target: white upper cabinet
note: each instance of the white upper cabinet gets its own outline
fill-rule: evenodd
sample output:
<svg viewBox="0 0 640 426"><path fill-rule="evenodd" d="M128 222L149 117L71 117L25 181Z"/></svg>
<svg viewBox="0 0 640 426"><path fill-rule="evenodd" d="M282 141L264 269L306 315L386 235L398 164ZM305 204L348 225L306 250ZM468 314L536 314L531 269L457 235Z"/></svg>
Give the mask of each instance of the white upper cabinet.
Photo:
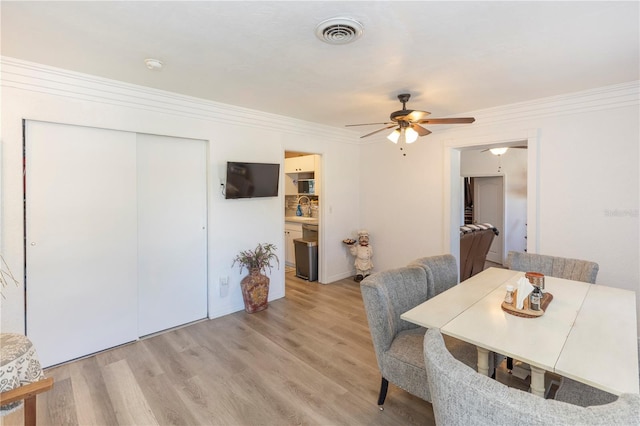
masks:
<svg viewBox="0 0 640 426"><path fill-rule="evenodd" d="M294 157L285 159L285 173L292 173L311 172L315 172L315 155L304 155L306 156Z"/></svg>

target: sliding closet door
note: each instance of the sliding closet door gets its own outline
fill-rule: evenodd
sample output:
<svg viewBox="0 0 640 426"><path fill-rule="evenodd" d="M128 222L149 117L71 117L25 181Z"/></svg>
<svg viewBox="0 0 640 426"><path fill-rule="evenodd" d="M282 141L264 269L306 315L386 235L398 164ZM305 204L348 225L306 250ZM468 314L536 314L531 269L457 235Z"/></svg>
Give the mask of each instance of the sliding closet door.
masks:
<svg viewBox="0 0 640 426"><path fill-rule="evenodd" d="M206 164L206 141L138 134L138 242L139 268L138 273L139 299L139 335L143 336L200 319L205 318L207 311Z"/></svg>
<svg viewBox="0 0 640 426"><path fill-rule="evenodd" d="M137 251L136 134L76 126L28 121L26 127L26 247L27 335L33 341L44 366L49 366L134 340L137 336Z"/></svg>

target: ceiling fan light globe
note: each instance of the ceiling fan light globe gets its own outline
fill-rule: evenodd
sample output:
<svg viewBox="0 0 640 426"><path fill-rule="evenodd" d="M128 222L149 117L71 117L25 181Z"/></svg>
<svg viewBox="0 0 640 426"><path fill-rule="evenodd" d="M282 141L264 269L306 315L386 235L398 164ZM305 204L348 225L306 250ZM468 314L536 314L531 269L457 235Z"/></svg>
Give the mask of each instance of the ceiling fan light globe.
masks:
<svg viewBox="0 0 640 426"><path fill-rule="evenodd" d="M388 139L395 144L397 144L400 136L400 131L397 129L396 129L387 136Z"/></svg>
<svg viewBox="0 0 640 426"><path fill-rule="evenodd" d="M509 147L500 147L498 148L491 148L490 151L493 155L499 156L504 154L507 152L508 148Z"/></svg>
<svg viewBox="0 0 640 426"><path fill-rule="evenodd" d="M406 128L405 133L406 143L408 144L412 143L416 141L419 135L415 130L411 128Z"/></svg>

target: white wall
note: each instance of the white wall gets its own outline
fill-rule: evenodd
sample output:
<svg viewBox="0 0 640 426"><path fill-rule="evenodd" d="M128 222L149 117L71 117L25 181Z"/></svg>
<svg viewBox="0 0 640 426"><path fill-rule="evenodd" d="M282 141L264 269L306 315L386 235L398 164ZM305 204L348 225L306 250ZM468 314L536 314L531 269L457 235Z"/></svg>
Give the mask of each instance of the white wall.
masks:
<svg viewBox="0 0 640 426"><path fill-rule="evenodd" d="M521 149L510 149L499 158L488 151L474 149L461 151L460 170L461 176L503 176L505 187L505 206L504 229L499 229L504 238L504 261L506 261L506 254L510 251L522 251L526 248L527 216L527 150ZM502 171L498 172L498 165L500 161Z"/></svg>
<svg viewBox="0 0 640 426"><path fill-rule="evenodd" d="M372 143L362 147L360 175L361 179L361 198L362 226L370 232L370 243L374 251L374 272L407 264L411 260L430 254L440 254L444 252L443 227L443 158L442 145L428 136L408 146L402 152L398 146L390 143L383 134L382 143Z"/></svg>
<svg viewBox="0 0 640 426"><path fill-rule="evenodd" d="M225 200L220 191L220 182L225 180L226 161L269 162L280 163L284 168L284 150L290 150L320 153L323 157L324 175L321 218L322 229L320 256L322 282L328 283L352 275L352 259L346 256L340 242L348 232L358 227L358 140L353 133L288 118L85 75L2 57L1 175L0 250L16 277L23 277L22 138L22 118L179 137L209 140L208 194L209 222L208 249L209 283L209 316L216 317L244 309L239 284L242 277L237 268L231 267L233 257L242 249L253 248L258 242L274 242L278 248L278 257L284 262L284 189L277 198L259 199ZM2 290L6 298L1 300L1 332L24 332L24 289L9 286ZM284 264L271 274L270 300L284 296ZM230 291L228 297L220 297L219 278L230 276Z"/></svg>
<svg viewBox="0 0 640 426"><path fill-rule="evenodd" d="M369 229L376 254L376 271L401 266L415 258L452 251L450 226L458 227L459 210L451 193L452 176L459 180L459 149L470 146L480 146L507 141L528 140L529 187L528 212L528 249L532 252L592 260L600 264L597 283L631 290L639 294L639 157L640 134L639 81L464 114L477 117L475 124L455 126L444 130L431 126L432 133L410 146L406 157L402 157L397 148L382 136L362 148L361 180L363 225ZM452 220L451 211L458 214Z"/></svg>
<svg viewBox="0 0 640 426"><path fill-rule="evenodd" d="M459 226L450 213L460 211L452 197L452 176L459 180L459 149L508 141L529 140L528 213L530 251L597 261L601 265L597 283L639 291L639 205L640 113L637 82L468 113L476 117L476 124L452 126L431 126L432 134L401 151L381 134L366 139L367 145L358 145L358 137L349 132L292 119L74 73L2 57L1 204L0 250L17 277L23 276L22 223L21 122L22 118L209 140L209 305L212 318L243 309L239 285L241 276L230 262L238 251L266 241L276 242L280 259L284 260L283 190L280 197L267 200L224 200L219 187L226 160L283 162L284 150L321 153L324 179L322 187L320 251L321 279L327 283L353 274L353 260L340 241L362 227L370 230L376 271L401 266L418 257L452 251L450 228ZM3 290L1 331L24 332L23 289L9 286ZM284 267L273 273L271 298L282 297L284 290ZM227 298L219 298L218 278L230 275L231 291Z"/></svg>

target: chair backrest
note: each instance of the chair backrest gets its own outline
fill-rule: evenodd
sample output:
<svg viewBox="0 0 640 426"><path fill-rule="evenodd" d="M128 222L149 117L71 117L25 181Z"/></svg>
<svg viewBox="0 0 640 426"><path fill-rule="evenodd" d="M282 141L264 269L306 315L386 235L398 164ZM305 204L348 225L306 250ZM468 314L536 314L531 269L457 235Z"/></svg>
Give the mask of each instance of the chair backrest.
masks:
<svg viewBox="0 0 640 426"><path fill-rule="evenodd" d="M589 261L576 259L512 251L508 253L507 266L509 269L526 272L539 272L547 276L591 283L595 283L599 267L597 263Z"/></svg>
<svg viewBox="0 0 640 426"><path fill-rule="evenodd" d="M472 251L473 243L475 239L475 234L471 230L467 231L463 231L461 226L460 237L460 281L463 281L471 277L472 273L473 262L471 261L472 257L471 255Z"/></svg>
<svg viewBox="0 0 640 426"><path fill-rule="evenodd" d="M360 287L374 347L379 366L382 371L382 366L380 362L382 354L388 350L394 338L398 332L419 327L400 318L401 314L415 307L429 298L427 283L426 272L424 268L417 266L407 266L371 274L360 282Z"/></svg>
<svg viewBox="0 0 640 426"><path fill-rule="evenodd" d="M553 400L547 400L523 391L508 387L475 371L454 358L446 348L441 333L436 329L428 329L425 335L424 344L424 355L435 419L437 425L506 425L510 424L527 425L614 425L638 424L640 417L640 394L622 394L615 403L585 408Z"/></svg>
<svg viewBox="0 0 640 426"><path fill-rule="evenodd" d="M420 258L413 261L408 265L422 266L425 269L428 289L428 299L452 287L458 283L458 271L455 257L449 254L440 255Z"/></svg>
<svg viewBox="0 0 640 426"><path fill-rule="evenodd" d="M495 237L499 232L494 226L488 223L480 223L460 226L460 281L463 281L481 272L484 268L486 258Z"/></svg>
<svg viewBox="0 0 640 426"><path fill-rule="evenodd" d="M483 231L479 236L480 240L477 249L477 253L474 257L472 269L472 276L482 272L484 267L489 250L495 237L494 231L488 229Z"/></svg>

